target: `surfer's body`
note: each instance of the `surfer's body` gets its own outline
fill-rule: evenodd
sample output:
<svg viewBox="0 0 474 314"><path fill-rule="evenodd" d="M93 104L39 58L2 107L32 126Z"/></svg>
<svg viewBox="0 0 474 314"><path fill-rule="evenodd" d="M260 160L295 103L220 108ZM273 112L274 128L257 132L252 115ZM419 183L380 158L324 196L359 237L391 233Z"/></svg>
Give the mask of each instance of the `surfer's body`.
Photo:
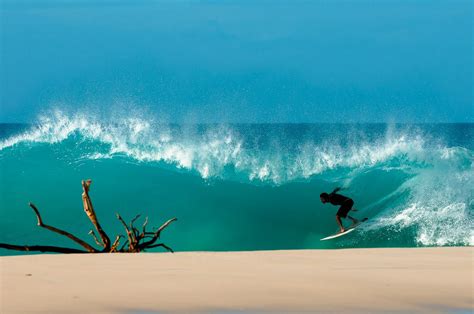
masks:
<svg viewBox="0 0 474 314"><path fill-rule="evenodd" d="M340 207L336 214L336 220L340 228L341 233L345 231L343 224L342 226L341 218L348 218L352 220L353 224L357 224L358 220L348 215L349 211L351 211L354 204L354 201L350 198L337 193L341 188L337 188L330 193L321 193L320 196L321 202L324 204L328 202L333 205L340 206Z"/></svg>

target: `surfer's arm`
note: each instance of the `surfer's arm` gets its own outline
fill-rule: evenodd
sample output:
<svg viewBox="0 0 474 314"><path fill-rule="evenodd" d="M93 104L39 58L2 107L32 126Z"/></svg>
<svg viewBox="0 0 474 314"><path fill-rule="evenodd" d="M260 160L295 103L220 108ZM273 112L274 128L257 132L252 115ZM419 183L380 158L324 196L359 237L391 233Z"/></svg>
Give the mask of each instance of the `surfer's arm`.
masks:
<svg viewBox="0 0 474 314"><path fill-rule="evenodd" d="M338 187L334 189L330 194L333 194L341 190L341 187Z"/></svg>

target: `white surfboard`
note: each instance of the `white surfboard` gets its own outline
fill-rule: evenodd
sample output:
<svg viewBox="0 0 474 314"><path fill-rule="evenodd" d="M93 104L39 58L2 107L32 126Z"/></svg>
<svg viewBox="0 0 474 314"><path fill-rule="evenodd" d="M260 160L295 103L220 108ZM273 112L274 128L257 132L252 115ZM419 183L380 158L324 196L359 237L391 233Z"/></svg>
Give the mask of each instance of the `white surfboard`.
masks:
<svg viewBox="0 0 474 314"><path fill-rule="evenodd" d="M343 232L339 232L337 233L324 238L320 239L320 241L328 240L340 237L348 234L349 233L353 231L364 222L367 221L368 218L364 218L356 224L351 226L348 228Z"/></svg>

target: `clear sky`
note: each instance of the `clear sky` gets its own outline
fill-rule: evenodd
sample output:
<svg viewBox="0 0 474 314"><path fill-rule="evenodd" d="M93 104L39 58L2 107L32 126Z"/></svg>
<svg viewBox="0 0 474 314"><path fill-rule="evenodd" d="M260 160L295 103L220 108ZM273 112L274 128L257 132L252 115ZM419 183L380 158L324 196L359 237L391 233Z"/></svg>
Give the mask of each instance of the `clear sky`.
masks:
<svg viewBox="0 0 474 314"><path fill-rule="evenodd" d="M46 1L1 0L0 122L32 122L39 112L51 107L84 108L112 111L123 106L142 108L175 122L351 122L474 122L473 85L473 1L249 1Z"/></svg>

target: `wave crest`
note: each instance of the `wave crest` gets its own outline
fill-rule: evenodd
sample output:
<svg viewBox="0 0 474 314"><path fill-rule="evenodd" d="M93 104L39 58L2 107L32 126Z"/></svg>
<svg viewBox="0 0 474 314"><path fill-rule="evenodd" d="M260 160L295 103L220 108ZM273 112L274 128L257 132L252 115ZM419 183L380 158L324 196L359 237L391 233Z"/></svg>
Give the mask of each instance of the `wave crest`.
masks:
<svg viewBox="0 0 474 314"><path fill-rule="evenodd" d="M303 179L332 170L342 168L363 168L390 161L398 160L401 166L403 159L415 162L426 162L436 154L435 158L451 158L449 149L433 151L426 144L425 138L421 135L389 131L378 138L364 141L361 137L349 143L342 144L331 138L320 139L316 138L292 142L279 138L277 133L273 139L263 142L259 142L247 135L244 126L215 125L202 127L189 125L177 127L172 125L156 124L151 120L137 117L116 119L113 123L100 121L92 116L79 114L69 117L58 110L49 115L41 117L38 123L25 132L0 141L0 150L27 143L38 143L55 144L77 136L78 143L77 148L81 153L81 157L92 159L112 158L116 156L127 156L138 162L163 162L197 172L204 178L223 177L228 169L245 176L251 181L255 180L282 183L291 180ZM90 141L101 145L99 149L81 148L80 142Z"/></svg>

